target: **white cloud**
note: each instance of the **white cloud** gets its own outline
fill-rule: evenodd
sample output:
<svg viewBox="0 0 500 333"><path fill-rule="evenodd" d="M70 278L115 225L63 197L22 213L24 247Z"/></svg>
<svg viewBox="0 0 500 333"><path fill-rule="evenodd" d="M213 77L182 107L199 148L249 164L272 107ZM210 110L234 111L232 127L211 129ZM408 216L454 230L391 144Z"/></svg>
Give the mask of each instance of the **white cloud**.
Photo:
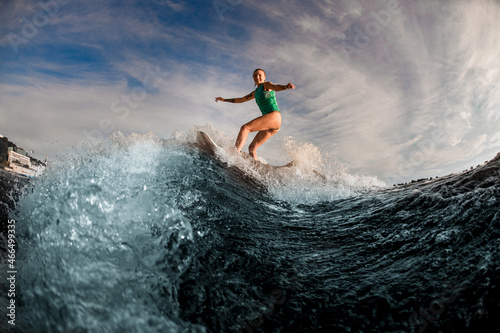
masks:
<svg viewBox="0 0 500 333"><path fill-rule="evenodd" d="M32 42L37 43L73 43L100 51L110 66L102 71L82 71L77 80L64 81L30 70L28 79L10 74L26 87L3 83L1 92L2 104L0 115L10 127L16 127L15 118L23 116L29 120L18 131L43 143L45 133L28 125L43 124L53 141L59 139L69 143L77 141L83 129L95 128L104 114L114 116L109 107L113 101L132 92L124 80L127 75L143 83L149 69L159 66L166 75L156 89L149 91L127 118L114 121L117 128L142 132L152 131L165 138L175 129L185 130L209 122L235 133L243 123L259 115L256 104L231 105L212 102L214 96L233 97L243 96L252 90L251 71L259 66L267 70L268 79L276 83L294 82L297 90L278 93L278 103L282 109L284 122L278 137L292 136L298 140L310 141L348 165L353 171L396 181L427 176L438 171L447 172L458 163L468 164L498 147L498 127L500 119L500 51L498 47L500 40L500 7L496 1L467 2L421 1L399 2L400 12L389 12L390 1L325 1L304 2L242 3L226 19L211 30L161 21L152 13L133 6L117 9L98 2L67 6ZM139 49L128 45L128 40L162 43L175 51L180 46L201 54L186 53L189 63L163 52ZM75 72L78 68L52 62L48 59L31 63L31 68L38 67L59 72ZM171 1L163 2L171 13L196 11L195 6ZM15 18L37 8L17 7L11 10ZM376 28L375 14L382 15L387 25ZM246 36L238 37L230 30L239 26ZM17 26L13 18L5 24L10 28ZM50 150L56 147L40 143L40 148ZM208 46L198 49L199 43Z"/></svg>
<svg viewBox="0 0 500 333"><path fill-rule="evenodd" d="M320 19L312 17L305 16L297 20L297 23L304 31L309 32L313 32L319 34L323 31L322 30L323 25Z"/></svg>
<svg viewBox="0 0 500 333"><path fill-rule="evenodd" d="M304 84L290 97L294 103L293 111L302 110L287 125L319 146L328 148L355 170L365 173L372 172L385 178L399 178L424 176L427 170L436 170L436 166L442 166L442 170L456 161L467 163L484 150L489 149L484 138L497 132L496 126L486 126L488 119L498 121L498 90L492 82L499 82L497 77L499 50L497 46L500 32L497 27L499 8L497 3L491 1L480 4L476 3L402 3L401 14L393 14L390 24L354 55L351 62L344 61L331 45L321 45L320 30L327 29L345 29L345 25L332 24L324 17L297 19L299 30L294 32L295 37L292 43L279 43L279 35L269 42L270 47L262 51L274 60L268 62L273 71L288 71L294 73L294 79ZM365 1L366 10L359 3L343 16L351 21L356 16L366 19L370 13L378 10L376 5L369 6ZM424 157L405 173L397 172L400 159L409 159L418 154ZM487 68L487 76L483 77L480 71ZM432 135L437 130L443 131L444 135ZM307 14L307 7L296 10ZM263 33L256 29L255 37ZM363 26L363 20L358 25Z"/></svg>

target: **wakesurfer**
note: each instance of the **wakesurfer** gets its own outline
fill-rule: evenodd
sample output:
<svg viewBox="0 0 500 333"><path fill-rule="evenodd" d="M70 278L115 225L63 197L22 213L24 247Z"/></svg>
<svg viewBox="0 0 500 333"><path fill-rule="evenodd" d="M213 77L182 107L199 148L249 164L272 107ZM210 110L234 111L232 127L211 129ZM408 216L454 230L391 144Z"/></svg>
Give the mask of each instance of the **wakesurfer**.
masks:
<svg viewBox="0 0 500 333"><path fill-rule="evenodd" d="M266 81L266 73L260 68L253 71L253 79L257 88L252 92L244 97L227 99L219 97L214 98L216 102L220 101L232 103L243 103L255 99L263 116L256 118L242 126L236 140L235 147L239 153L245 144L249 133L259 131L249 146L249 152L252 157L257 160L257 149L271 137L279 131L282 121L281 113L278 107L275 95L275 91L281 91L296 88L291 82L286 85L273 84L272 82Z"/></svg>

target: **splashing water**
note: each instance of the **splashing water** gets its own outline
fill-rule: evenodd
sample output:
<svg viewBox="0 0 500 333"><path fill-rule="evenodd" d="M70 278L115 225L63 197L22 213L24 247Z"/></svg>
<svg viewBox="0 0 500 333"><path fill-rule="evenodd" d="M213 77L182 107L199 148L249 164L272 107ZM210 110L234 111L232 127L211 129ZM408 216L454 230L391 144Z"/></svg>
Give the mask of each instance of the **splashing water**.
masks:
<svg viewBox="0 0 500 333"><path fill-rule="evenodd" d="M114 133L109 144L86 154L59 160L23 194L13 215L18 225L18 330L30 332L154 332L301 331L419 331L427 329L495 327L489 314L498 310L496 299L500 282L497 272L500 264L499 221L500 177L497 159L476 170L431 182L392 189L373 177L351 175L345 168L311 144L295 142L291 137L265 152L278 165L294 160L294 166L278 172L260 172L253 162L241 158L232 148L232 141L214 127L195 127L186 133L177 132L167 141L152 135ZM222 149L212 158L205 156L195 146L197 130L207 132Z"/></svg>
<svg viewBox="0 0 500 333"><path fill-rule="evenodd" d="M190 221L183 217L173 201L179 190L170 180L179 179L183 166L193 163L192 159L183 152L174 148L166 150L159 139L151 135L142 136L134 134L128 137L116 133L109 148L83 156L76 157L69 163L52 168L44 179L34 186L33 192L21 200L17 219L26 222L23 226L24 240L20 245L24 258L22 272L24 289L23 302L32 305L23 312L34 323L43 323L46 330L65 332L81 329L108 332L124 329L129 331L174 330L182 326L167 318L176 317L178 310L176 298L178 280L192 261L193 233Z"/></svg>

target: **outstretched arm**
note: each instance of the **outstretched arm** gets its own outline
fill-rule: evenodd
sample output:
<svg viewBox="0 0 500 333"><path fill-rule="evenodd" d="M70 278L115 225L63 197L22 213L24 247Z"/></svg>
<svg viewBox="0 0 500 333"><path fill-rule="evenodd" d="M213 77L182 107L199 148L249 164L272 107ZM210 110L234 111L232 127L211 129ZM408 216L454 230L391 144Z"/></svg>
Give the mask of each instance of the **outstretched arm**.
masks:
<svg viewBox="0 0 500 333"><path fill-rule="evenodd" d="M288 85L282 85L276 84L276 85L271 82L265 82L264 85L264 89L267 90L281 91L289 89L293 89L296 87L291 83L286 84Z"/></svg>
<svg viewBox="0 0 500 333"><path fill-rule="evenodd" d="M220 101L224 102L237 103L241 103L246 102L255 98L254 92L251 92L251 93L243 97L239 98L235 98L225 99L221 97L216 97L215 100L216 102Z"/></svg>

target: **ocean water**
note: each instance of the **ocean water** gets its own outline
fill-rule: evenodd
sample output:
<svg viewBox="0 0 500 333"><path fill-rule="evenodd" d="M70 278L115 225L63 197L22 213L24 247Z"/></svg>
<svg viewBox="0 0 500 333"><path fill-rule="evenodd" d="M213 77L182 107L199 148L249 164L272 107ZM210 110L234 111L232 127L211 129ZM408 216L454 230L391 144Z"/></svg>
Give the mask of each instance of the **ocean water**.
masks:
<svg viewBox="0 0 500 333"><path fill-rule="evenodd" d="M278 147L283 161L295 159L296 167L269 173L240 158L230 150L232 141L214 127L204 126L163 140L152 134L147 135L114 133L110 143L90 152L53 163L44 175L25 191L11 215L16 221L17 249L16 331L21 332L425 332L500 332L498 316L500 308L500 158L477 169L424 183L393 187L375 178L354 175L312 145L297 143L290 139ZM203 154L196 146L196 130L208 132L222 148L215 158ZM1 294L5 331L15 331L5 318L6 295Z"/></svg>

